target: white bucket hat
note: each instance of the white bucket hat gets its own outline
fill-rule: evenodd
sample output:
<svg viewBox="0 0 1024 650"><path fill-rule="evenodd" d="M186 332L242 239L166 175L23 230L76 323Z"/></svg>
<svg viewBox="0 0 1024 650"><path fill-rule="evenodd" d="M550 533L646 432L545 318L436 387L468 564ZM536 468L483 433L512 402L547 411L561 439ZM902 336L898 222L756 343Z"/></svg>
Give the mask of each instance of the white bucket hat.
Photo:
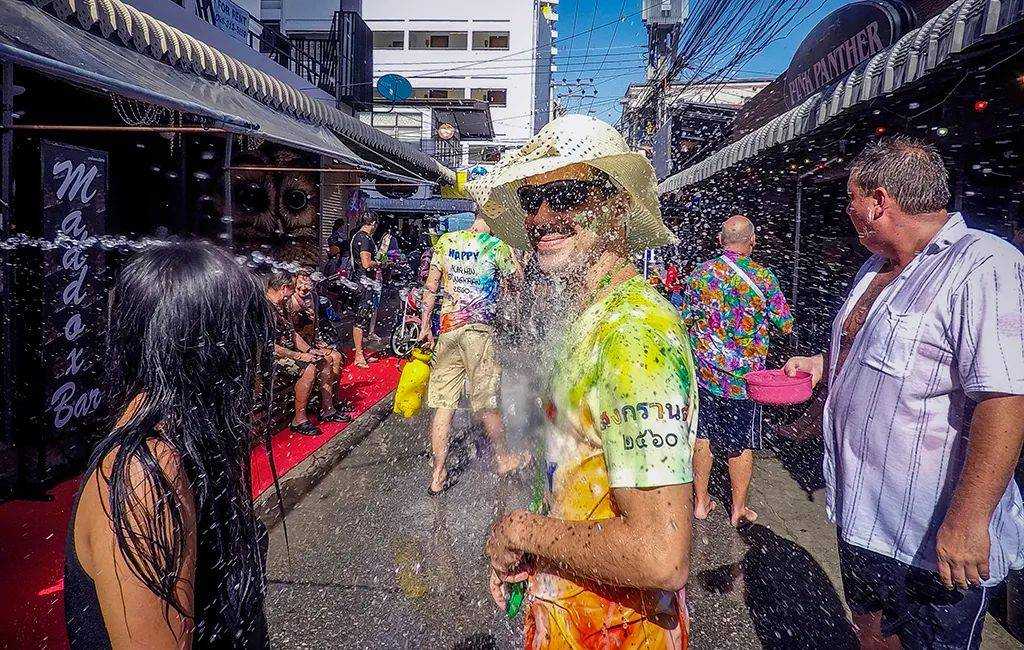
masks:
<svg viewBox="0 0 1024 650"><path fill-rule="evenodd" d="M587 164L608 174L615 186L625 191L631 197L631 208L623 218L628 246L634 252L679 242L662 221L656 190L656 178L653 168L645 156L631 150L623 138L611 125L590 116L573 114L559 117L546 125L520 148L505 155L491 172L468 183L466 187L479 206L493 233L514 247L528 250L532 247L524 226L526 214L522 209L516 192L526 178L578 163Z"/></svg>

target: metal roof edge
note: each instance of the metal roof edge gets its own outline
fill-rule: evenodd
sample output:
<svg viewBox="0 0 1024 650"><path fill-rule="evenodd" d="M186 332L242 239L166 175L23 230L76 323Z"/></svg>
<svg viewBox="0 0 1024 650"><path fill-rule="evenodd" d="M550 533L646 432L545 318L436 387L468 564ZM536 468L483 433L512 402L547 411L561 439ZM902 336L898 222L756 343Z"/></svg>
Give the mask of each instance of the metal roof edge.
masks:
<svg viewBox="0 0 1024 650"><path fill-rule="evenodd" d="M455 173L424 153L373 128L329 105L310 97L262 71L258 70L119 0L21 0L40 9L50 8L62 21L75 22L86 32L97 26L101 37L135 49L157 60L190 73L233 86L256 100L284 113L318 126L323 126L359 145L377 152L386 160L408 172L403 163L437 180L455 183Z"/></svg>
<svg viewBox="0 0 1024 650"><path fill-rule="evenodd" d="M796 107L775 117L742 138L716 151L701 161L668 177L658 185L658 195L666 194L700 182L741 161L757 155L763 151L785 143L832 120L856 105L895 91L904 85L922 78L952 55L984 39L989 35L1019 20L1024 10L1021 6L1016 15L1000 12L1001 0L958 0L918 28L908 32L891 46L873 55L863 67L857 66L835 83L818 90ZM841 98L840 93L854 74L862 74L861 91L855 100L822 103L822 99ZM896 47L909 48L907 54L896 64L903 67L903 74L898 76L891 70L883 80L884 67ZM787 129L773 142L758 141L758 136L770 133L781 126L780 122L793 122L793 128ZM965 23L970 19L983 20L984 28L973 30L973 38L968 38ZM957 42L945 51L938 51L938 40L951 35Z"/></svg>

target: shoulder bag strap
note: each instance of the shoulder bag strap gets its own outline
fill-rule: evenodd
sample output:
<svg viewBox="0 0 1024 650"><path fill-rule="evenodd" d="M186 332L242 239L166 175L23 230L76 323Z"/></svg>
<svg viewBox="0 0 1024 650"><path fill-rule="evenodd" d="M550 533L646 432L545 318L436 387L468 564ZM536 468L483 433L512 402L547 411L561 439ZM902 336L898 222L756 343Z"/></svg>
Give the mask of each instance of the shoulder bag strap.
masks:
<svg viewBox="0 0 1024 650"><path fill-rule="evenodd" d="M725 263L729 265L736 274L739 275L742 280L751 287L754 291L763 301L768 302L763 292L743 270L734 262L726 256L724 254L721 258Z"/></svg>

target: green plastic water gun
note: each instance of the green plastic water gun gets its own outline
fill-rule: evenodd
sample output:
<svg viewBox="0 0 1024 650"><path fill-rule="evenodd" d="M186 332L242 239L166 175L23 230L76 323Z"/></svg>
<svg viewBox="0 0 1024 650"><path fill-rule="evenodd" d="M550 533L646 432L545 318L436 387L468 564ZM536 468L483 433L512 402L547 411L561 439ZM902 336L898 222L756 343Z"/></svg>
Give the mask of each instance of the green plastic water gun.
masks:
<svg viewBox="0 0 1024 650"><path fill-rule="evenodd" d="M513 619L518 615L525 597L527 586L527 580L509 584L509 593L506 603L506 614L509 619ZM533 495L529 507L530 512L538 515L542 512L544 504L543 488L545 479L543 465L541 461L542 456L535 456L535 461L538 470L534 485Z"/></svg>

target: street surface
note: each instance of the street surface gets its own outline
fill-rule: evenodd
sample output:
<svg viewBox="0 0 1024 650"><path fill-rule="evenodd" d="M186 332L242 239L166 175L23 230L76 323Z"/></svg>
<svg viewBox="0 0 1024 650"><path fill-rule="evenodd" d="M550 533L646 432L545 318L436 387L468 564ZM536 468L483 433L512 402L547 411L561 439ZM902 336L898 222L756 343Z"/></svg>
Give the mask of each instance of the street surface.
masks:
<svg viewBox="0 0 1024 650"><path fill-rule="evenodd" d="M462 440L455 443L449 466L460 466L457 483L438 500L428 496L427 418L422 415L407 422L391 415L287 515L288 553L281 524L271 531L267 610L275 648L437 648L467 650L521 647L521 618L511 624L490 600L482 550L488 528L498 511L529 500L529 477L500 484L490 473L485 448L481 459L472 459L476 430L463 427ZM777 456L760 455L750 502L761 517L742 539L727 523L722 498L707 522L695 522L688 602L691 614L691 649L749 648L854 648L854 640L841 597L834 531L824 518L821 490L814 491L814 456L801 449L786 449ZM990 616L986 622L984 648L1021 648Z"/></svg>

